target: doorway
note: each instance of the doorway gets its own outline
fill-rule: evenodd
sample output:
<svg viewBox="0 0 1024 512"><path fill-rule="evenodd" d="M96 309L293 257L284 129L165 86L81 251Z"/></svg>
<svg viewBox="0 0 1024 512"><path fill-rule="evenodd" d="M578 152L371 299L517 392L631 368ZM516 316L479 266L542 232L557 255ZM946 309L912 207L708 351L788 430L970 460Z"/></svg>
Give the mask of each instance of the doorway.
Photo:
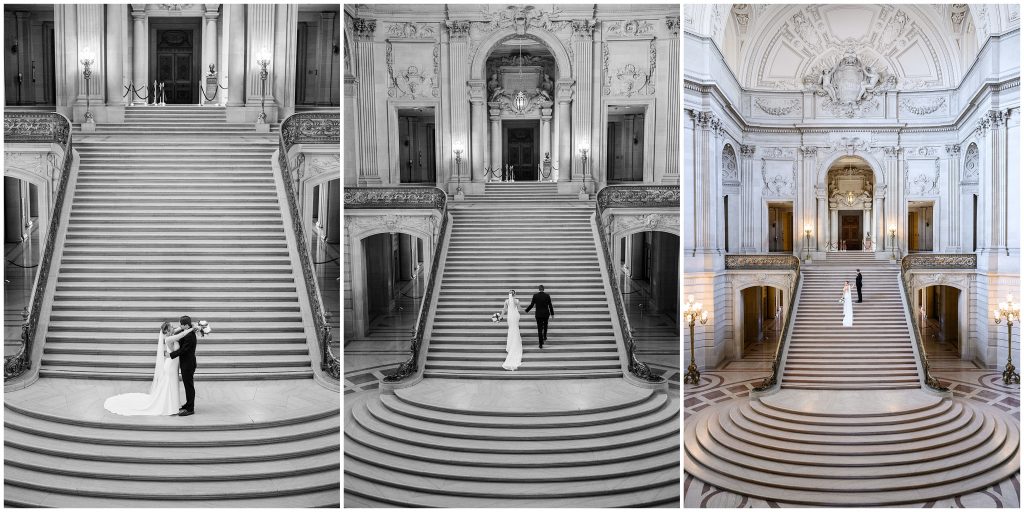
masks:
<svg viewBox="0 0 1024 512"><path fill-rule="evenodd" d="M863 213L859 211L839 211L840 223L840 250L862 250L863 228L862 222L863 218Z"/></svg>
<svg viewBox="0 0 1024 512"><path fill-rule="evenodd" d="M5 106L23 105L56 105L54 9L54 5L14 4L5 4L4 9L4 64Z"/></svg>
<svg viewBox="0 0 1024 512"><path fill-rule="evenodd" d="M771 361L782 333L783 303L782 290L771 286L756 286L742 290L740 294L742 310L741 315L742 356L744 360L761 361Z"/></svg>
<svg viewBox="0 0 1024 512"><path fill-rule="evenodd" d="M929 202L911 202L908 206L908 250L911 252L928 252L933 251L933 203Z"/></svg>
<svg viewBox="0 0 1024 512"><path fill-rule="evenodd" d="M167 104L192 104L197 102L196 90L202 77L200 58L201 54L200 39L200 18L184 18L169 20L150 18L150 75L159 83L164 84L164 92Z"/></svg>
<svg viewBox="0 0 1024 512"><path fill-rule="evenodd" d="M793 208L792 203L773 203L768 205L769 241L769 252L793 252Z"/></svg>
<svg viewBox="0 0 1024 512"><path fill-rule="evenodd" d="M644 131L646 107L632 106L609 106L607 132L608 141L607 150L607 174L609 182L643 182L645 135Z"/></svg>
<svg viewBox="0 0 1024 512"><path fill-rule="evenodd" d="M536 181L540 159L539 150L539 121L503 121L505 166L511 166L512 178L516 181Z"/></svg>
<svg viewBox="0 0 1024 512"><path fill-rule="evenodd" d="M436 127L433 106L398 110L400 183L436 183Z"/></svg>
<svg viewBox="0 0 1024 512"><path fill-rule="evenodd" d="M950 286L939 285L925 287L917 291L919 326L929 359L960 359L963 351L960 329L960 290Z"/></svg>

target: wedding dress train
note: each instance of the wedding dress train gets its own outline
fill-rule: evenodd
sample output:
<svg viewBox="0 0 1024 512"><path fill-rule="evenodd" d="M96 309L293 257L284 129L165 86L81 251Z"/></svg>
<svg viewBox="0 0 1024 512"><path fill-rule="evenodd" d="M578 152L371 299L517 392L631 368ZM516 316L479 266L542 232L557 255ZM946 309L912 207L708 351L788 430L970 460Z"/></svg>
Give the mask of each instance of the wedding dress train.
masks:
<svg viewBox="0 0 1024 512"><path fill-rule="evenodd" d="M505 305L507 313L508 330L506 346L507 357L501 366L506 370L512 371L517 369L521 365L523 349L519 325L520 315L516 299L507 299Z"/></svg>
<svg viewBox="0 0 1024 512"><path fill-rule="evenodd" d="M843 313L844 313L842 326L846 327L851 327L853 324L853 316L852 295L850 290L845 290L843 296Z"/></svg>
<svg viewBox="0 0 1024 512"><path fill-rule="evenodd" d="M178 373L179 375L179 359L166 357L167 353L177 345L176 341L171 347L167 347L162 335L158 339L159 344L153 378L149 393L129 393L117 395L107 399L104 404L104 408L112 413L125 416L148 415L176 415L180 407Z"/></svg>

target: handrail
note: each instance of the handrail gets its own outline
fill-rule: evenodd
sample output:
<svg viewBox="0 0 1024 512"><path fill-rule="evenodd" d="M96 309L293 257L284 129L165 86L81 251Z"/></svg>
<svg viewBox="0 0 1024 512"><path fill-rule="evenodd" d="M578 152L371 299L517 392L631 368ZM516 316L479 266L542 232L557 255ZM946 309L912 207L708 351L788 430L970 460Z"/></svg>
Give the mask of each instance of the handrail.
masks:
<svg viewBox="0 0 1024 512"><path fill-rule="evenodd" d="M977 258L975 254L970 254L908 254L902 258L900 268L900 282L903 293L904 306L910 319L911 334L914 340L918 351L921 371L924 384L933 391L944 393L949 393L949 389L941 384L930 372L930 366L920 333L916 315L913 309L913 302L911 292L911 270L920 269L977 269Z"/></svg>
<svg viewBox="0 0 1024 512"><path fill-rule="evenodd" d="M783 330L773 358L771 374L763 379L762 383L758 386L754 387L752 391L760 394L770 390L780 382L779 375L782 365L782 359L787 342L792 334L794 312L799 296L802 277L800 257L792 255L766 255L762 257L774 260L788 260L787 268L795 271L795 279L792 293L790 298ZM727 256L727 269L729 260Z"/></svg>
<svg viewBox="0 0 1024 512"><path fill-rule="evenodd" d="M300 262L306 286L307 296L311 310L321 356L321 369L335 379L340 380L340 360L331 347L332 337L328 317L313 267L313 261L307 243L298 207L288 162L288 149L298 143L323 144L340 144L340 116L335 114L317 113L298 113L288 117L281 125L281 134L279 138L279 163L291 217ZM304 127L312 116L318 118L312 123L319 127L315 134Z"/></svg>
<svg viewBox="0 0 1024 512"><path fill-rule="evenodd" d="M64 160L59 183L42 256L35 277L25 320L22 325L22 345L18 352L4 359L4 382L21 375L31 367L32 342L36 334L56 245L62 211L74 156L71 131L71 122L65 117L56 113L12 112L4 114L4 133L5 143L30 143L49 142L59 144L64 149Z"/></svg>
<svg viewBox="0 0 1024 512"><path fill-rule="evenodd" d="M646 208L675 207L678 215L679 199L679 186L645 185L610 185L603 188L598 192L595 204L595 221L599 238L599 242L609 274L609 279L618 320L622 334L627 358L627 370L633 375L645 381L657 383L664 382L664 378L653 373L647 364L636 358L636 344L615 275L615 268L609 248L610 243L602 219L605 208L642 207Z"/></svg>

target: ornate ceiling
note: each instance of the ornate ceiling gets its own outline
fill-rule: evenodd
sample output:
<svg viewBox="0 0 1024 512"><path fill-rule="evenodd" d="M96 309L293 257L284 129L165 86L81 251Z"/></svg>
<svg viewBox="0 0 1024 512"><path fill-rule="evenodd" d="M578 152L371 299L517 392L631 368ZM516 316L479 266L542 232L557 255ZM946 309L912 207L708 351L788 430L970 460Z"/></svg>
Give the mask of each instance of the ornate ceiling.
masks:
<svg viewBox="0 0 1024 512"><path fill-rule="evenodd" d="M983 4L925 5L861 4L799 5L710 4L684 6L684 27L689 32L713 37L742 85L747 88L766 90L802 90L811 78L833 68L848 52L853 52L864 65L896 77L895 87L900 90L930 90L956 87L973 60L981 43L991 34L998 34L1019 26L1019 5L987 5Z"/></svg>

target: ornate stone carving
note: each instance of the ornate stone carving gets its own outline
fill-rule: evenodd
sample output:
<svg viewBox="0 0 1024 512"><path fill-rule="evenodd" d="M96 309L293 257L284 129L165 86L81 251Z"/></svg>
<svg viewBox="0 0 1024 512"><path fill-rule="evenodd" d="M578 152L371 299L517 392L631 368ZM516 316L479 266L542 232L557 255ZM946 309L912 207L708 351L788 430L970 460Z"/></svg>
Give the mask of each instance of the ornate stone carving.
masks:
<svg viewBox="0 0 1024 512"><path fill-rule="evenodd" d="M905 99L901 100L900 105L901 109L916 115L927 115L936 112L946 104L946 97L933 97L915 102L909 99Z"/></svg>
<svg viewBox="0 0 1024 512"><path fill-rule="evenodd" d="M912 149L908 149L905 153L919 157L933 157L937 155L939 148L932 146L922 146L917 148Z"/></svg>
<svg viewBox="0 0 1024 512"><path fill-rule="evenodd" d="M952 24L954 32L959 33L961 30L963 22L967 14L968 8L967 4L953 4L951 8L950 20Z"/></svg>
<svg viewBox="0 0 1024 512"><path fill-rule="evenodd" d="M434 221L433 215L408 215L383 214L379 215L345 215L345 230L351 235L358 236L362 233L382 230L391 233L403 232L408 233L433 233Z"/></svg>
<svg viewBox="0 0 1024 512"><path fill-rule="evenodd" d="M63 116L56 113L28 112L5 112L4 117L4 143L55 143L66 149L70 140L69 136L71 129L70 121Z"/></svg>
<svg viewBox="0 0 1024 512"><path fill-rule="evenodd" d="M755 272L738 272L734 274L730 272L729 279L734 290L740 290L754 286L769 286L784 290L788 293L792 293L793 280L793 276L791 272L779 273Z"/></svg>
<svg viewBox="0 0 1024 512"><path fill-rule="evenodd" d="M715 131L719 130L721 126L721 121L715 114L709 111L698 111L690 110L689 113L694 122L696 127L703 129L709 129Z"/></svg>
<svg viewBox="0 0 1024 512"><path fill-rule="evenodd" d="M616 95L630 97L637 95L652 95L656 93L654 85L657 58L655 40L651 39L648 54L649 59L647 66L630 63L610 73L608 67L609 56L608 43L602 45L603 74L605 78L604 95Z"/></svg>
<svg viewBox="0 0 1024 512"><path fill-rule="evenodd" d="M319 175L325 173L329 173L340 174L340 155L336 154L331 155L315 154L311 154L306 161L306 174L310 177Z"/></svg>
<svg viewBox="0 0 1024 512"><path fill-rule="evenodd" d="M648 231L663 231L675 233L679 233L679 214L674 214L649 213L637 215L612 215L612 233L618 233L640 229Z"/></svg>
<svg viewBox="0 0 1024 512"><path fill-rule="evenodd" d="M802 155L806 158L813 158L816 156L818 148L814 146L801 146L799 149Z"/></svg>
<svg viewBox="0 0 1024 512"><path fill-rule="evenodd" d="M979 151L977 145L973 144L969 145L964 158L963 171L963 177L962 181L966 183L978 183L980 172Z"/></svg>
<svg viewBox="0 0 1024 512"><path fill-rule="evenodd" d="M785 116L797 111L801 108L801 102L798 98L793 98L782 100L772 100L761 97L755 97L753 103L761 110L767 114L774 116Z"/></svg>
<svg viewBox="0 0 1024 512"><path fill-rule="evenodd" d="M922 170L908 172L905 179L908 195L917 195L921 196L938 194L938 187L939 173L938 164L933 172Z"/></svg>
<svg viewBox="0 0 1024 512"><path fill-rule="evenodd" d="M391 23L386 26L386 35L395 37L413 39L436 39L437 35L436 23L425 23L403 22L401 23Z"/></svg>
<svg viewBox="0 0 1024 512"><path fill-rule="evenodd" d="M678 35L680 26L680 19L677 15L676 17L665 17L666 27L672 35Z"/></svg>
<svg viewBox="0 0 1024 512"><path fill-rule="evenodd" d="M977 268L977 256L971 252L964 254L909 254L904 257L901 262L901 266L904 271L916 269L968 269L972 270Z"/></svg>
<svg viewBox="0 0 1024 512"><path fill-rule="evenodd" d="M864 65L852 48L848 48L842 58L834 66L822 69L819 74L806 76L804 82L816 95L828 98L823 105L825 109L832 111L836 116L853 117L879 107L879 103L873 99L875 95L895 87L896 81L894 76L874 65Z"/></svg>
<svg viewBox="0 0 1024 512"><path fill-rule="evenodd" d="M655 25L645 20L622 20L612 22L607 27L607 33L613 35L621 37L631 37L646 36L652 34L655 29Z"/></svg>
<svg viewBox="0 0 1024 512"><path fill-rule="evenodd" d="M680 190L679 186L659 185L610 185L603 188L598 194L597 201L602 210L609 208L678 208L680 204Z"/></svg>
<svg viewBox="0 0 1024 512"><path fill-rule="evenodd" d="M585 39L592 39L594 31L599 23L595 20L583 19L585 20L576 20L572 21L573 36Z"/></svg>
<svg viewBox="0 0 1024 512"><path fill-rule="evenodd" d="M461 20L450 20L445 23L451 38L467 38L470 36L471 24L469 21Z"/></svg>
<svg viewBox="0 0 1024 512"><path fill-rule="evenodd" d="M530 26L550 31L555 31L564 26L566 22L554 21L550 18L559 16L563 11L554 7L551 11L544 11L531 5L510 5L503 9L492 12L488 7L483 7L482 12L487 22L485 30L490 31L506 28L515 28L517 34L523 35Z"/></svg>
<svg viewBox="0 0 1024 512"><path fill-rule="evenodd" d="M4 153L4 157L5 175L8 169L19 169L32 174L37 174L49 178L49 174L46 163L43 158L44 153L40 152L11 152L9 151Z"/></svg>
<svg viewBox="0 0 1024 512"><path fill-rule="evenodd" d="M799 260L796 256L790 255L766 255L762 254L754 255L739 255L727 254L725 257L725 270L795 270L799 268Z"/></svg>
<svg viewBox="0 0 1024 512"><path fill-rule="evenodd" d="M1012 111L1012 109L1008 109L1006 110L990 110L987 114L988 119L990 122L992 127L997 127L1005 125L1009 119Z"/></svg>
<svg viewBox="0 0 1024 512"><path fill-rule="evenodd" d="M945 148L946 152L950 157L955 158L959 157L961 150L961 146L958 144L954 144L950 145L946 145Z"/></svg>
<svg viewBox="0 0 1024 512"><path fill-rule="evenodd" d="M739 182L739 175L736 155L731 145L726 144L722 152L722 178L726 181Z"/></svg>
<svg viewBox="0 0 1024 512"><path fill-rule="evenodd" d="M795 189L795 180L796 176L795 167L795 161L793 169L768 169L766 165L767 161L763 159L761 168L763 184L763 194L765 197L780 198L787 198L793 196Z"/></svg>
<svg viewBox="0 0 1024 512"><path fill-rule="evenodd" d="M358 39L372 39L376 30L377 21L375 19L361 18L353 18L353 22L352 24L354 36Z"/></svg>
<svg viewBox="0 0 1024 512"><path fill-rule="evenodd" d="M741 155L745 158L752 158L756 151L756 145L740 145L740 149Z"/></svg>
<svg viewBox="0 0 1024 512"><path fill-rule="evenodd" d="M340 144L340 118L339 114L307 112L294 114L286 119L281 128L281 136L286 153L295 144Z"/></svg>
<svg viewBox="0 0 1024 512"><path fill-rule="evenodd" d="M346 187L344 190L343 209L405 209L428 208L440 210L444 209L447 198L443 191L435 187L376 187L358 188Z"/></svg>
<svg viewBox="0 0 1024 512"><path fill-rule="evenodd" d="M763 149L761 155L762 159L787 160L795 160L796 156L796 150L793 148L789 148L769 147Z"/></svg>

